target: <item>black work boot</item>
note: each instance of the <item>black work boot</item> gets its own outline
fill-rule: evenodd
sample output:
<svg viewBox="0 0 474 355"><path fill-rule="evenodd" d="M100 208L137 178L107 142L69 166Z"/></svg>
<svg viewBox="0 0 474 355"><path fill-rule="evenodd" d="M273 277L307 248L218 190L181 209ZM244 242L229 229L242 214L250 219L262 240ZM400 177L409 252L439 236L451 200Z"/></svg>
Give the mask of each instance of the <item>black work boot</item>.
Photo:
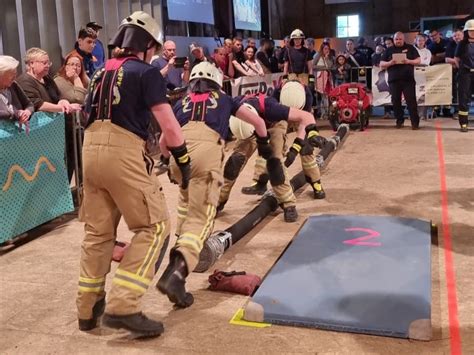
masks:
<svg viewBox="0 0 474 355"><path fill-rule="evenodd" d="M79 325L79 329L82 331L89 331L97 327L97 322L99 317L104 313L105 305L105 297L98 301L97 301L93 307L92 312L92 318L90 319L79 319L78 321Z"/></svg>
<svg viewBox="0 0 474 355"><path fill-rule="evenodd" d="M226 203L228 202L226 201L222 201L224 202L219 202L218 206L216 208L216 214L220 213L224 208Z"/></svg>
<svg viewBox="0 0 474 355"><path fill-rule="evenodd" d="M326 196L325 192L319 179L318 181L312 184L313 190L313 195L314 199L324 199Z"/></svg>
<svg viewBox="0 0 474 355"><path fill-rule="evenodd" d="M254 183L250 186L246 187L242 187L241 191L243 194L250 195L262 195L266 192L267 188L266 183L262 183L258 181L254 181Z"/></svg>
<svg viewBox="0 0 474 355"><path fill-rule="evenodd" d="M171 251L169 264L157 284L157 287L160 292L167 295L170 301L179 307L184 308L191 306L194 303L194 299L191 293L186 292L185 285L185 278L187 277L188 273L186 262L180 253L176 251Z"/></svg>
<svg viewBox="0 0 474 355"><path fill-rule="evenodd" d="M284 221L288 223L291 223L296 221L298 217L298 214L295 206L290 206L283 208L284 212Z"/></svg>
<svg viewBox="0 0 474 355"><path fill-rule="evenodd" d="M120 329L125 329L135 334L137 338L154 337L158 336L164 332L164 328L161 322L150 319L141 312L127 315L122 315L104 314L102 323L109 328Z"/></svg>

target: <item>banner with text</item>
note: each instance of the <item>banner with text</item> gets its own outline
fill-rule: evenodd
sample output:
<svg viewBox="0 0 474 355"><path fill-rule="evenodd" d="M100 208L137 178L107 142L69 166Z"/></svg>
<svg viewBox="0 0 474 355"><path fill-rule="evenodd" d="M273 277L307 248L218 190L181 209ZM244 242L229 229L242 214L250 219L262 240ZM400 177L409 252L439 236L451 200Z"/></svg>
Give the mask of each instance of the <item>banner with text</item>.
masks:
<svg viewBox="0 0 474 355"><path fill-rule="evenodd" d="M242 77L231 81L231 93L232 97L250 94L264 93L268 96L272 95L275 87L279 87L283 73L275 73L273 74L267 74L263 76L252 76Z"/></svg>
<svg viewBox="0 0 474 355"><path fill-rule="evenodd" d="M0 119L0 243L7 241L41 224L51 220L63 214L74 210L65 163L65 122L63 114L47 114L40 112L33 115L29 122L29 131L19 128L18 123Z"/></svg>
<svg viewBox="0 0 474 355"><path fill-rule="evenodd" d="M449 64L440 64L440 65L421 67L415 67L416 94L418 105L423 106L448 105L452 103L452 66ZM386 70L382 70L378 67L373 67L372 74L372 83L373 106L387 105L391 105L391 96L389 91L388 78L388 74Z"/></svg>

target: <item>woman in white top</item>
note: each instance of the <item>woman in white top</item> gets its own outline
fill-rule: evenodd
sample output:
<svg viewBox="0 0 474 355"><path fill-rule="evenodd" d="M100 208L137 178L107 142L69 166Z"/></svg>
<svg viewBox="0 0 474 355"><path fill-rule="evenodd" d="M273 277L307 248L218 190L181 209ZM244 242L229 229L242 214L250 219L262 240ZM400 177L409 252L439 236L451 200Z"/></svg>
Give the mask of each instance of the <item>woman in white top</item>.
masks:
<svg viewBox="0 0 474 355"><path fill-rule="evenodd" d="M263 76L265 75L262 67L258 61L256 59L256 49L253 47L247 47L244 52L244 53L246 60L242 65L246 71L246 75L249 76L254 76L258 75Z"/></svg>
<svg viewBox="0 0 474 355"><path fill-rule="evenodd" d="M430 65L431 57L432 55L430 50L426 48L426 39L424 35L419 33L416 37L415 42L415 47L417 50L421 58L421 62L420 65L426 66Z"/></svg>
<svg viewBox="0 0 474 355"><path fill-rule="evenodd" d="M430 50L426 48L426 39L424 35L422 34L418 34L415 39L415 47L417 50L420 56L421 60L420 65L423 66L429 66L431 61L431 58L432 54ZM423 121L427 119L427 114L428 106L418 106L418 113L420 117Z"/></svg>

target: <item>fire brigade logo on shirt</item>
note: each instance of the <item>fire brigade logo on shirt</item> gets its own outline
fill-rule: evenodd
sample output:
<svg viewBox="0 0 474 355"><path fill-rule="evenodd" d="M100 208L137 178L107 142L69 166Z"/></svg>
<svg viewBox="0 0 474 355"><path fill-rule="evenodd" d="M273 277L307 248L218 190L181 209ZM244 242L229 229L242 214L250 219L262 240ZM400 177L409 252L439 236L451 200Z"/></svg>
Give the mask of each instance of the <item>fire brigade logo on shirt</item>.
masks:
<svg viewBox="0 0 474 355"><path fill-rule="evenodd" d="M193 93L185 96L182 101L183 112L189 112L194 110L196 115L205 114L210 110L216 109L218 105L219 94L216 90L211 92L201 94Z"/></svg>

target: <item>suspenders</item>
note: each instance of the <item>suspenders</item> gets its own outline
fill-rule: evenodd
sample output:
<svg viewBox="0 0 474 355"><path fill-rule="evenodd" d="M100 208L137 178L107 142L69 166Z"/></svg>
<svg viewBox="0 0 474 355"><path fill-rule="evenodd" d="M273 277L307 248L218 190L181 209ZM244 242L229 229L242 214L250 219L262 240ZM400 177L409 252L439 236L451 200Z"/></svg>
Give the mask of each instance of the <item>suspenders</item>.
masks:
<svg viewBox="0 0 474 355"><path fill-rule="evenodd" d="M114 100L114 86L117 80L117 77L120 69L126 61L138 59L132 55L128 57L120 58L114 58L106 61L104 71L97 78L93 78L97 83L97 88L92 99L92 105L97 107L96 114L89 118L88 126L97 119L106 120L112 120L112 104Z"/></svg>

